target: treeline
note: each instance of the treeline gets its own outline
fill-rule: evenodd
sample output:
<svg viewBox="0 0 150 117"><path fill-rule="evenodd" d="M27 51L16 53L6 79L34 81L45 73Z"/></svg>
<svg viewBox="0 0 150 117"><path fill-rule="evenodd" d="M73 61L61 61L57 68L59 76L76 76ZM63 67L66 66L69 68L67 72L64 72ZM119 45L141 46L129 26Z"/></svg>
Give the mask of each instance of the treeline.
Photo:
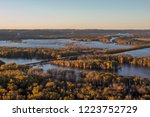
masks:
<svg viewBox="0 0 150 117"><path fill-rule="evenodd" d="M51 58L55 58L63 56L77 55L78 53L75 51L65 51L65 49L59 50L55 49L43 48L23 48L7 47L0 47L0 57L9 58L25 58L32 59L30 58L44 59Z"/></svg>
<svg viewBox="0 0 150 117"><path fill-rule="evenodd" d="M110 49L108 50L103 51L103 54L111 54L120 53L128 51L137 50L139 49L150 48L150 44L146 44L144 45L140 45L139 47L139 45L127 48L111 49L110 51Z"/></svg>
<svg viewBox="0 0 150 117"><path fill-rule="evenodd" d="M119 64L124 64L135 65L145 67L150 68L150 56L142 57L133 57L128 55L124 55L124 54L121 55L117 54L119 55L105 56L104 55L104 59L108 60L106 59L108 59L112 61L113 60L117 61Z"/></svg>
<svg viewBox="0 0 150 117"><path fill-rule="evenodd" d="M82 69L97 70L118 70L118 67L119 69L121 64L135 65L139 66L146 67L150 68L150 57L133 57L129 55L124 54L112 55L105 55L99 54L101 55L83 55L78 57L77 60L58 60L52 61L49 63L56 65L58 65L64 67L78 68Z"/></svg>
<svg viewBox="0 0 150 117"><path fill-rule="evenodd" d="M106 43L110 43L111 36L109 36L105 34L105 35L89 36L87 36L75 38L71 38L72 40L79 41L84 41L88 42L93 41L98 41Z"/></svg>
<svg viewBox="0 0 150 117"><path fill-rule="evenodd" d="M135 100L142 99L150 99L150 83L149 79L137 77L128 77L120 76L116 74L108 73L103 73L92 71L94 72L83 72L81 71L78 76L75 71L69 70L63 70L51 69L47 71L47 74L45 71L44 73L42 69L34 68L36 69L29 68L31 69L24 67L26 66L19 66L12 63L12 65L11 64L7 65L1 65L0 68L1 68L0 75L0 99L3 100L38 100L95 100L93 99L98 100L129 99ZM14 66L9 69L5 66Z"/></svg>
<svg viewBox="0 0 150 117"><path fill-rule="evenodd" d="M114 61L105 60L97 59L90 59L86 60L61 60L51 61L51 64L58 65L64 67L78 68L82 69L86 69L95 70L93 69L98 70L117 70L118 68L118 62Z"/></svg>
<svg viewBox="0 0 150 117"><path fill-rule="evenodd" d="M127 37L121 37L114 40L114 42L118 44L132 45L138 45L136 46L146 44L150 44L150 41L139 40L135 38Z"/></svg>
<svg viewBox="0 0 150 117"><path fill-rule="evenodd" d="M29 59L34 58L40 59L57 58L69 56L79 55L81 54L92 53L96 51L98 51L94 48L78 47L62 48L58 49L42 48L23 48L7 47L0 47L0 57L9 58L25 58Z"/></svg>
<svg viewBox="0 0 150 117"><path fill-rule="evenodd" d="M129 63L129 61L132 61L133 57L129 55L125 54L94 54L92 55L86 55L78 56L78 58L76 59L81 60L95 59L99 59L105 61L116 61L120 64Z"/></svg>
<svg viewBox="0 0 150 117"><path fill-rule="evenodd" d="M130 64L142 66L150 68L150 55L149 57L145 57L135 58L130 62Z"/></svg>

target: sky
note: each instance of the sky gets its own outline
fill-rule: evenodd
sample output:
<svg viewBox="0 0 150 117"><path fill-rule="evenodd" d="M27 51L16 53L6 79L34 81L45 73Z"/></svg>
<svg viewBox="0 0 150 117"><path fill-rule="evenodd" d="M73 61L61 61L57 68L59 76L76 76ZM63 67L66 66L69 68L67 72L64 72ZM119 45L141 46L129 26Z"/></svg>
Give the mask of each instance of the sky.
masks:
<svg viewBox="0 0 150 117"><path fill-rule="evenodd" d="M0 29L150 29L150 0L0 0Z"/></svg>

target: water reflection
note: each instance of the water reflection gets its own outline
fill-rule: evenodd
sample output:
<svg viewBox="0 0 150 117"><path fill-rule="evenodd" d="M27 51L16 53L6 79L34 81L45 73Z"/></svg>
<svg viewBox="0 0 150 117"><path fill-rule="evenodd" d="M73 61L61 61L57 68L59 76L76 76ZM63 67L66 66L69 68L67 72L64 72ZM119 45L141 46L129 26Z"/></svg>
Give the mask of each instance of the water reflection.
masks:
<svg viewBox="0 0 150 117"><path fill-rule="evenodd" d="M120 71L119 69L118 74L125 76L139 76L147 78L150 78L150 69L148 68L141 67L132 65L122 65Z"/></svg>
<svg viewBox="0 0 150 117"><path fill-rule="evenodd" d="M84 46L96 48L101 48L108 49L121 48L128 48L132 46L130 45L120 45L113 43L104 43L95 41L87 42L81 41L79 41L75 44L79 46Z"/></svg>
<svg viewBox="0 0 150 117"><path fill-rule="evenodd" d="M43 72L46 72L50 69L65 70L70 70L74 71L74 73L76 77L76 78L80 78L81 77L80 74L81 71L85 71L88 72L88 70L83 70L74 68L70 68L58 66L50 64L47 64L43 65L35 66L32 68L41 68L45 71Z"/></svg>
<svg viewBox="0 0 150 117"><path fill-rule="evenodd" d="M138 76L148 78L150 78L150 69L148 68L147 68L136 66L131 65L133 66L130 65L122 65L121 68L122 69L120 69L116 72L115 73L118 73L119 75L128 76ZM84 70L72 68L62 67L54 65L49 64L45 64L47 65L39 66L39 68L43 68L45 72L49 69L55 69L70 70L74 70L77 74L82 71L84 71L89 72L93 70ZM102 72L104 72L103 70ZM114 73L114 70L113 72Z"/></svg>
<svg viewBox="0 0 150 117"><path fill-rule="evenodd" d="M64 39L35 39L37 40L31 39L26 39L28 40L23 40L20 42L5 41L0 41L0 46L14 47L18 47L22 48L26 47L37 48L63 48L65 47L64 42L67 42L72 40Z"/></svg>
<svg viewBox="0 0 150 117"><path fill-rule="evenodd" d="M6 63L16 62L14 63L19 64L25 64L37 62L41 61L42 60L32 59L15 59L11 58L13 59L9 58L0 58L0 60Z"/></svg>
<svg viewBox="0 0 150 117"><path fill-rule="evenodd" d="M68 39L25 39L27 40L23 40L19 42L7 41L0 41L0 46L14 47L18 47L22 48L24 47L39 48L63 48L73 45L71 44L79 46L84 46L94 48L92 47L97 48L111 49L116 48L127 48L131 46L129 45L120 45L113 43L104 43L96 41L85 42L83 41L75 41Z"/></svg>
<svg viewBox="0 0 150 117"><path fill-rule="evenodd" d="M148 78L150 78L150 69L148 68L141 67L137 66L123 65L122 64L121 69L120 69L115 73L117 73L124 76L138 76ZM55 65L49 64L45 64L43 65L39 65L32 67L35 68L42 68L46 73L48 69L54 69L67 70L71 70L75 71L75 72L78 78L78 76L82 70L83 71L89 72L93 70L85 70L73 68L62 67ZM0 60L1 60L6 63L13 62L15 62L17 64L25 64L37 62L41 61L42 60L32 59L14 59L0 58Z"/></svg>
<svg viewBox="0 0 150 117"><path fill-rule="evenodd" d="M83 46L98 48L105 48L109 49L118 48L126 48L131 46L123 45L119 45L112 43L108 44L94 41L88 42L79 41L75 41L68 39L33 39L26 39L28 40L23 40L20 42L2 41L0 41L0 46L17 47L37 47L55 48L58 48L69 47L65 44L68 43L73 42L74 45ZM150 78L150 69L146 68L139 67L135 66L131 66L123 65L121 70L118 71L119 74L122 75L126 76L135 75L143 77L147 77ZM4 61L5 63L14 62L18 64L25 64L37 62L41 61L42 60L32 59L16 59L0 58L0 60ZM134 51L125 52L123 53L128 54L130 55L139 57L144 56L150 56L150 48L145 48L147 49L134 50ZM46 65L40 66L36 66L44 69L44 71L47 71L49 69L58 69L71 70L75 70L75 72L79 72L83 70L81 70L72 68L59 67L55 65L47 64Z"/></svg>

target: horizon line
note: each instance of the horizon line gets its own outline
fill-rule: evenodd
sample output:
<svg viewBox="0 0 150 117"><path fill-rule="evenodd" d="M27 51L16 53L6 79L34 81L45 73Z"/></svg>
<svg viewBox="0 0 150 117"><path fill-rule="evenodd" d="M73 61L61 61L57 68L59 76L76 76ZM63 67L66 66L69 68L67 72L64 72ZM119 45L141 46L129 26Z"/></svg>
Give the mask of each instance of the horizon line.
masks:
<svg viewBox="0 0 150 117"><path fill-rule="evenodd" d="M148 29L144 29L136 28L132 29L134 28L124 29L110 29L112 28L108 29L104 29L92 28L0 28L0 30L150 30L150 28Z"/></svg>

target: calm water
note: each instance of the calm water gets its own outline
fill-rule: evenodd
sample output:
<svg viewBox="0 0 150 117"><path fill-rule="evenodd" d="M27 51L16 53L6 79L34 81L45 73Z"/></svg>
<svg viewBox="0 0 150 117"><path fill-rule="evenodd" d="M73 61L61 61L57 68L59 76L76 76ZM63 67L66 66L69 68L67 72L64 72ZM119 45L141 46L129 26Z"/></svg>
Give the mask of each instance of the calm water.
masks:
<svg viewBox="0 0 150 117"><path fill-rule="evenodd" d="M150 69L148 68L147 68L136 66L131 65L133 66L130 65L122 65L121 69L118 71L118 74L125 76L139 76L147 78L150 78Z"/></svg>
<svg viewBox="0 0 150 117"><path fill-rule="evenodd" d="M74 68L63 67L55 65L50 64L47 64L43 65L36 66L33 68L42 68L45 72L49 69L56 69L69 70L74 70L78 72L83 71L92 71L90 70L86 70Z"/></svg>
<svg viewBox="0 0 150 117"><path fill-rule="evenodd" d="M66 43L74 43L74 45L80 46L84 46L98 48L104 48L108 49L119 48L127 48L131 46L127 45L118 45L113 43L107 44L108 43L103 43L95 41L88 42L80 41L75 41L68 39L25 39L27 40L22 40L22 42L18 42L17 44L17 42L7 41L0 41L0 46L15 47L27 47L38 48L36 47L43 48L64 48L69 46L66 46ZM67 44L70 45L72 44Z"/></svg>
<svg viewBox="0 0 150 117"><path fill-rule="evenodd" d="M118 74L125 76L139 76L143 77L150 78L150 69L142 67L135 66L123 65L122 64L120 71L119 69ZM78 76L80 71L86 71L84 70L71 68L63 67L58 66L49 64L44 64L46 65L40 65L33 67L36 68L43 68L43 69L45 72L49 69L55 69L70 70L74 70L76 72L76 76L77 74ZM14 59L0 58L0 60L4 61L6 63L12 62L16 62L18 64L23 64L32 63L40 61L41 60L31 59ZM88 72L91 70L85 70Z"/></svg>
<svg viewBox="0 0 150 117"><path fill-rule="evenodd" d="M86 71L84 70L77 69L64 67L48 64L44 65L43 65L32 67L35 68L41 68L45 71L43 72L47 72L47 70L51 69L64 70L73 70L76 76L76 78L79 78L80 76L80 72L82 71ZM88 71L87 70L87 72L88 72Z"/></svg>
<svg viewBox="0 0 150 117"><path fill-rule="evenodd" d="M35 39L37 40L32 39L28 39L26 40L22 40L22 42L18 42L17 44L17 42L7 41L0 41L0 46L14 47L18 47L22 48L26 47L39 48L63 48L65 47L64 43L67 42L72 42L71 40L65 39Z"/></svg>
<svg viewBox="0 0 150 117"><path fill-rule="evenodd" d="M108 49L121 48L128 48L132 46L130 45L120 45L113 43L104 43L95 41L87 42L82 41L78 41L76 45L83 46L91 47L96 48L101 48Z"/></svg>
<svg viewBox="0 0 150 117"><path fill-rule="evenodd" d="M130 46L119 45L111 43L112 44L107 44L99 42L94 41L90 42L77 41L73 41L69 39L40 39L36 40L30 39L26 39L28 40L22 40L22 42L21 43L17 43L9 41L0 41L0 46L18 47L38 47L55 48L59 48L68 47L64 44L67 43L73 42L75 44L73 45L84 46L90 47L103 48L111 49L116 48L126 48ZM121 70L118 71L119 74L122 75L126 76L133 75L150 78L150 69L141 67L134 66L130 66L124 65ZM41 60L33 59L14 59L0 58L0 60L4 61L5 63L14 62L18 64L24 64L38 62ZM130 55L139 57L140 56L150 56L150 48L146 48L148 49L135 50L135 51L124 52L125 54L129 54ZM60 67L53 65L48 64L46 65L40 66L36 66L44 69L44 71L48 71L46 70L55 68L57 69L72 70L74 69L68 68ZM75 69L76 72L78 72L82 70Z"/></svg>
<svg viewBox="0 0 150 117"><path fill-rule="evenodd" d="M121 53L124 54L128 54L134 57L139 57L146 56L150 56L150 48L146 48L144 49L137 50L125 52Z"/></svg>
<svg viewBox="0 0 150 117"><path fill-rule="evenodd" d="M6 63L16 62L14 63L19 64L26 64L30 63L39 62L41 60L33 59L12 59L4 58L0 58L0 60Z"/></svg>
<svg viewBox="0 0 150 117"><path fill-rule="evenodd" d="M150 69L142 67L134 66L126 65L122 65L120 70L117 72L119 75L128 76L138 76L146 78L150 78ZM47 65L40 66L36 66L36 67L43 68L44 71L47 71L49 69L56 69L71 70L75 70L75 71L78 75L80 71L87 71L88 72L92 70L84 70L69 68L56 66L56 65L47 64Z"/></svg>

